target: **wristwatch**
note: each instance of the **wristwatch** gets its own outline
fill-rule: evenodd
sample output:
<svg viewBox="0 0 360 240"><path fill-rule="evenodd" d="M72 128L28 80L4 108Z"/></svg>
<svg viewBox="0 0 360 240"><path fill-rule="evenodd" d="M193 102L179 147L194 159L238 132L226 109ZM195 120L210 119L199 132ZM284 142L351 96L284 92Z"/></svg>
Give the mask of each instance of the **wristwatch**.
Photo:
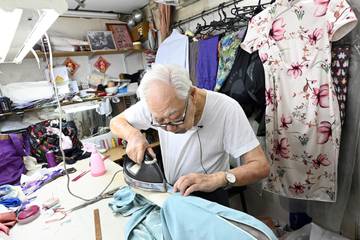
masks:
<svg viewBox="0 0 360 240"><path fill-rule="evenodd" d="M236 176L232 173L228 171L225 171L225 178L227 182L226 188L227 187L233 186L236 182Z"/></svg>

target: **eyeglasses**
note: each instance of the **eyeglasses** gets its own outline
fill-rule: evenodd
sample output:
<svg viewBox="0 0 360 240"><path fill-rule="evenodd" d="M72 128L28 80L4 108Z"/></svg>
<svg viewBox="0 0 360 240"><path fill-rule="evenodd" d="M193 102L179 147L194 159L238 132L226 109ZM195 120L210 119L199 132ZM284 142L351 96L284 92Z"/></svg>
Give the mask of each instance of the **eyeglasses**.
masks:
<svg viewBox="0 0 360 240"><path fill-rule="evenodd" d="M185 104L185 108L181 118L177 120L166 123L160 123L154 122L153 118L151 116L151 124L153 127L157 127L166 128L168 126L178 126L184 124L186 116L188 105L189 96L188 98L187 96Z"/></svg>

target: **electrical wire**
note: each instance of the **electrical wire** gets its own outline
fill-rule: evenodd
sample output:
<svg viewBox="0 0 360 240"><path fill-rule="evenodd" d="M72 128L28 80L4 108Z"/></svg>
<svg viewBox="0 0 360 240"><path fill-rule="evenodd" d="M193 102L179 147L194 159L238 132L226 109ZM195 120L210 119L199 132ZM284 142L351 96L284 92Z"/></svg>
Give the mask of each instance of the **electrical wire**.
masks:
<svg viewBox="0 0 360 240"><path fill-rule="evenodd" d="M202 157L202 146L199 133L199 129L196 131L198 138L200 150L200 163L203 170L205 174L208 174L207 170L205 169L203 164Z"/></svg>
<svg viewBox="0 0 360 240"><path fill-rule="evenodd" d="M67 171L67 166L65 159L65 155L64 151L62 147L62 121L63 117L61 105L57 87L53 70L53 59L51 46L49 38L46 32L44 35L47 42L48 51L49 57L49 59L45 53L45 58L49 69L50 77L52 83L54 88L55 96L59 114L59 130L58 134L59 140L59 149L61 153L62 161L64 166L64 170L67 178L67 189L68 191L71 195L84 201L92 201L103 194L106 191L113 181L115 177L118 173L122 171L123 170L117 170L119 171L115 172L111 180L106 186L99 194L92 198L88 199L80 196L72 192L70 188L70 177ZM44 45L45 45L42 38L42 44L46 53L46 49Z"/></svg>

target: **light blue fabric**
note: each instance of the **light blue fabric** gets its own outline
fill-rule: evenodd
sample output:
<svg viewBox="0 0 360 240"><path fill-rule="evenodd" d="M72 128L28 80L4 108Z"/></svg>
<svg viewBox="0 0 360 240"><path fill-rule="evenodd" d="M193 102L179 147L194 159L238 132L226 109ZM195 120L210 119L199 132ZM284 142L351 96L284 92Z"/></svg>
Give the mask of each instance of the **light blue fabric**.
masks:
<svg viewBox="0 0 360 240"><path fill-rule="evenodd" d="M174 28L171 35L166 38L160 45L157 51L155 63L162 64L172 64L179 65L189 71L189 40L187 36L179 32Z"/></svg>
<svg viewBox="0 0 360 240"><path fill-rule="evenodd" d="M220 239L233 240L257 240L252 235L231 223L228 220L247 225L262 232L267 236L269 240L273 240L277 239L273 232L265 224L253 217L242 212L196 197L189 196L185 197L178 194L174 194L166 200L161 210L161 219L164 239L169 240L197 239L216 240Z"/></svg>
<svg viewBox="0 0 360 240"><path fill-rule="evenodd" d="M126 186L117 191L114 195L114 199L109 204L110 208L116 213L126 216L131 216L125 227L125 239L132 240L180 240L197 239L216 240L220 239L233 240L237 239L246 240L256 240L258 239L247 232L230 221L247 225L261 232L266 235L268 240L273 240L277 239L271 230L265 224L253 217L242 212L196 197L189 196L185 197L178 194L174 194L167 199L161 209L140 195L132 191L130 187Z"/></svg>
<svg viewBox="0 0 360 240"><path fill-rule="evenodd" d="M142 196L132 191L130 187L126 186L118 190L114 195L113 200L109 203L109 207L111 208L113 212L120 214L124 216L131 216L127 223L125 227L125 239L134 240L162 240L162 227L160 215L160 208L149 201Z"/></svg>

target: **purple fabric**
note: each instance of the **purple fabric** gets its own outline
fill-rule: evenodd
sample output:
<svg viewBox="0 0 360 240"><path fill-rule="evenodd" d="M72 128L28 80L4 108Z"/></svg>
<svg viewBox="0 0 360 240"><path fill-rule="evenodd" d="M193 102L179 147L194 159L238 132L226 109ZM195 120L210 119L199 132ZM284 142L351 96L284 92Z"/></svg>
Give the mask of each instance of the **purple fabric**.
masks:
<svg viewBox="0 0 360 240"><path fill-rule="evenodd" d="M204 88L210 90L214 90L216 82L217 73L218 65L218 44L219 38L220 37L216 36L205 40L199 40L199 48L197 66L196 65L197 86L200 88Z"/></svg>
<svg viewBox="0 0 360 240"><path fill-rule="evenodd" d="M7 184L18 184L21 176L21 174L25 172L25 168L23 160L23 156L28 155L30 149L29 146L29 140L27 134L9 134L7 138L0 140L0 185Z"/></svg>

